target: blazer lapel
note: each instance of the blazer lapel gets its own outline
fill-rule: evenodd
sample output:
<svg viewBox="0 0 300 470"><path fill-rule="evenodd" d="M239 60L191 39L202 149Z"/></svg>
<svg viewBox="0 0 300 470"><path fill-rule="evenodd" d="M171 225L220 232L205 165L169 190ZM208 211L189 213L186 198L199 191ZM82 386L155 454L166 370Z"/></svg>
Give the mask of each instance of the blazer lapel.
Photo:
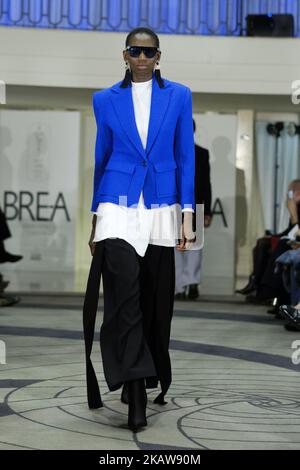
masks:
<svg viewBox="0 0 300 470"><path fill-rule="evenodd" d="M165 80L165 88L160 88L156 79L154 78L152 82L152 92L150 114L148 131L146 147L146 154L149 153L154 143L159 130L161 126L167 110L169 104L171 93L171 88Z"/></svg>
<svg viewBox="0 0 300 470"><path fill-rule="evenodd" d="M111 88L115 93L111 93L111 100L117 116L123 129L132 143L144 159L147 159L147 155L150 151L161 125L168 107L171 93L171 88L165 80L165 88L160 89L153 72L152 87L152 91L150 113L146 149L143 147L136 124L134 110L132 95L132 90L130 86L126 88L120 88L120 82Z"/></svg>

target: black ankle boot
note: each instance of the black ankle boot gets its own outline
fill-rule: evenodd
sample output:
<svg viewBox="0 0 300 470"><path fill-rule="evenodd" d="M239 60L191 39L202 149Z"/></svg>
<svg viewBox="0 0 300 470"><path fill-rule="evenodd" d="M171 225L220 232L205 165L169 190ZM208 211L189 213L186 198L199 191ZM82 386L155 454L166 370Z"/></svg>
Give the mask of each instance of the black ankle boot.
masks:
<svg viewBox="0 0 300 470"><path fill-rule="evenodd" d="M128 426L133 432L137 432L141 427L147 426L146 413L145 387L144 378L139 379L128 381Z"/></svg>
<svg viewBox="0 0 300 470"><path fill-rule="evenodd" d="M128 382L124 382L124 384L122 390L121 397L121 401L122 403L127 404L129 403L128 396ZM146 388L144 392L145 397L146 405L147 403L147 397Z"/></svg>
<svg viewBox="0 0 300 470"><path fill-rule="evenodd" d="M254 292L257 288L257 281L254 275L250 275L248 283L245 287L241 289L236 290L236 294L237 293L244 295L248 295Z"/></svg>

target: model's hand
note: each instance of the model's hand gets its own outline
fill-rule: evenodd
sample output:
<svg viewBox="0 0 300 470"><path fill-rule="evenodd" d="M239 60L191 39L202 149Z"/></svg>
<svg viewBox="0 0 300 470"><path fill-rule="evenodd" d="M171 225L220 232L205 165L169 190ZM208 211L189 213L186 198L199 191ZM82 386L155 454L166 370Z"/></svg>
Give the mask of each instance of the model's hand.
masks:
<svg viewBox="0 0 300 470"><path fill-rule="evenodd" d="M181 229L182 239L181 237L180 244L175 246L178 251L185 251L190 249L193 245L196 239L196 234L193 230L193 213L188 211L189 212L184 212L183 217L183 223Z"/></svg>

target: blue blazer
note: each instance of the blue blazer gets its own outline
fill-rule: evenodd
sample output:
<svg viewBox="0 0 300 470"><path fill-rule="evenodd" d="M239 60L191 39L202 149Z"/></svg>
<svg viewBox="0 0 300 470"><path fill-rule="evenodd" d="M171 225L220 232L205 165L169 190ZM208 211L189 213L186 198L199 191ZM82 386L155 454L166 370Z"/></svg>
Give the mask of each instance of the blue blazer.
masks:
<svg viewBox="0 0 300 470"><path fill-rule="evenodd" d="M153 72L152 79L152 94L146 150L143 146L136 126L132 96L132 87L120 88L121 81L106 89L93 93L93 105L97 128L95 151L94 186L91 211L95 213L99 202L109 202L129 206L137 205L142 189L146 208L157 207L162 204L169 205L178 202L182 208L191 207L195 210L194 185L195 163L195 154L192 115L192 101L191 90L184 85L164 79L165 88L160 88Z"/></svg>

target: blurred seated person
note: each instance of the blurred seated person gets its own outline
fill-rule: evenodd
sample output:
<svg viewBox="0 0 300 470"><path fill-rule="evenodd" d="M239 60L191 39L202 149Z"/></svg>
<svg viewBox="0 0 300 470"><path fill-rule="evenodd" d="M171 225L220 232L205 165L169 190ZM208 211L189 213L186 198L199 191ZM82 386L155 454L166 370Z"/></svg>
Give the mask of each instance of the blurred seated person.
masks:
<svg viewBox="0 0 300 470"><path fill-rule="evenodd" d="M287 291L290 292L290 303L286 305L281 305L279 308L279 312L281 317L287 320L285 327L288 331L300 331L300 231L299 229L296 239L290 242L291 250L286 252L277 259L277 263L281 267L280 271L282 271L283 281Z"/></svg>
<svg viewBox="0 0 300 470"><path fill-rule="evenodd" d="M290 215L289 225L285 230L280 233L272 235L266 235L258 240L253 250L253 270L249 278L248 284L243 288L235 291L243 295L248 295L256 292L256 300L264 300L279 296L275 294L277 289L281 289L281 293L285 291L282 284L281 275L274 272L276 260L283 252L289 249L287 242L295 236L298 229L298 210L300 213L300 180L297 179L290 182L288 189L287 200L286 204Z"/></svg>
<svg viewBox="0 0 300 470"><path fill-rule="evenodd" d="M246 296L246 301L250 302L265 303L271 303L275 307L267 312L276 314L278 311L279 305L288 303L290 300L290 295L286 290L281 273L276 268L276 261L282 254L290 250L289 241L296 235L292 234L293 235L286 236L279 239L272 249L271 253L267 262L264 273L259 284L256 289L255 296L251 295Z"/></svg>
<svg viewBox="0 0 300 470"><path fill-rule="evenodd" d="M300 270L300 233L299 231L295 240L288 242L290 249L286 251L282 254L276 259L276 271L281 273L282 278L284 287L290 295L290 305L296 305L300 302L299 268Z"/></svg>

